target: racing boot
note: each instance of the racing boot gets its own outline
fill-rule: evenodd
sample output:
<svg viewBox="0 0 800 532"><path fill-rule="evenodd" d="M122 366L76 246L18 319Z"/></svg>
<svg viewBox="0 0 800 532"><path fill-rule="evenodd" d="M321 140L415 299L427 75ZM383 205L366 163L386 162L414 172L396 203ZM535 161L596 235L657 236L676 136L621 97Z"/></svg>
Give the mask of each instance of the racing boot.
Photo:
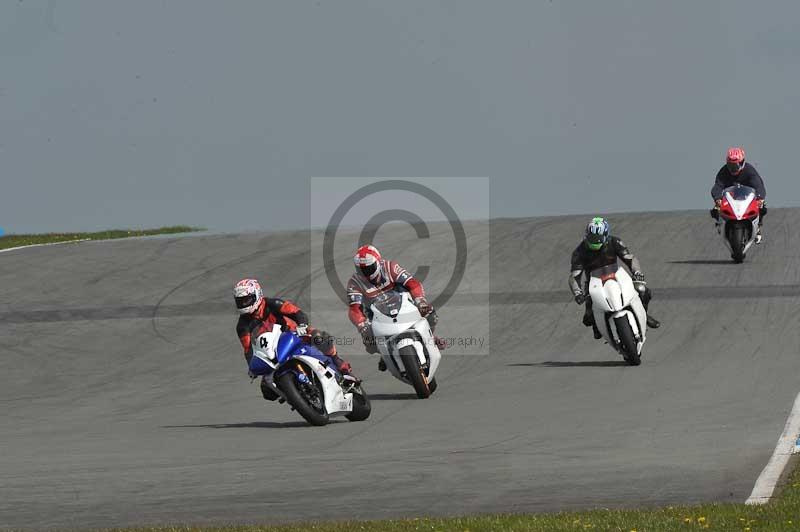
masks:
<svg viewBox="0 0 800 532"><path fill-rule="evenodd" d="M595 339L601 339L602 335L597 326L591 309L587 305L583 318L583 324L588 327L592 327L593 333Z"/></svg>
<svg viewBox="0 0 800 532"><path fill-rule="evenodd" d="M647 314L647 325L649 328L656 329L660 327L660 322L651 316Z"/></svg>
<svg viewBox="0 0 800 532"><path fill-rule="evenodd" d="M763 225L759 224L756 235L755 240L755 244L761 244L763 240L763 236L762 231Z"/></svg>

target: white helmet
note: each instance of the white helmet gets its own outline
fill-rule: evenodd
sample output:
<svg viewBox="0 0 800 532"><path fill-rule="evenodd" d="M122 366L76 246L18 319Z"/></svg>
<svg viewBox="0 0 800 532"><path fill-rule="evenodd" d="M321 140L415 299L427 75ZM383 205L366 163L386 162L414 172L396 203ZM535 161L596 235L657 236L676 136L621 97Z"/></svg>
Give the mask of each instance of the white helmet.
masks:
<svg viewBox="0 0 800 532"><path fill-rule="evenodd" d="M382 259L379 251L373 245L364 245L359 247L354 257L354 263L357 271L361 273L374 284L378 284L383 274L381 266Z"/></svg>
<svg viewBox="0 0 800 532"><path fill-rule="evenodd" d="M263 298L263 293L262 288L257 280L253 279L243 279L236 284L234 288L234 296L237 308L240 314L248 314L254 312L259 306Z"/></svg>

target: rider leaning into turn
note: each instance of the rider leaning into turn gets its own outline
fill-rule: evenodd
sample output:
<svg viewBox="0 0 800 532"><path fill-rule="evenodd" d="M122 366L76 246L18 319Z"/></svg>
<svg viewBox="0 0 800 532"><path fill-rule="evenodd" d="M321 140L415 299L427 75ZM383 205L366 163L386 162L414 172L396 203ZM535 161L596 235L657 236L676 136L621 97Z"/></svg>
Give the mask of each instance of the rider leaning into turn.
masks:
<svg viewBox="0 0 800 532"><path fill-rule="evenodd" d="M759 245L763 240L762 230L763 221L768 209L765 205L766 191L763 180L755 168L749 163L745 161L745 153L742 147L732 147L727 150L726 163L717 173L714 185L711 190L711 195L716 203L711 215L717 220L724 189L737 184L748 186L755 189L760 209L760 221L755 241Z"/></svg>
<svg viewBox="0 0 800 532"><path fill-rule="evenodd" d="M610 227L607 221L602 218L594 218L587 226L584 240L578 246L574 251L571 258L571 272L569 278L569 285L578 304L585 304L585 312L583 318L584 325L592 327L595 339L601 339L602 335L597 327L592 310L592 299L587 295L590 272L608 266L616 264L619 258L632 273L634 283L640 293L643 306L647 311L652 295L646 284L639 260L630 252L625 244L618 238L610 235ZM647 313L647 326L651 328L659 328L661 324ZM582 288L580 280L583 275L585 278Z"/></svg>
<svg viewBox="0 0 800 532"><path fill-rule="evenodd" d="M422 316L427 319L433 332L438 320L436 312L426 299L423 284L396 262L383 259L379 251L371 245L362 245L353 257L356 271L347 284L347 293L349 309L348 314L350 320L356 327L362 338L367 352L373 354L378 352L375 340L371 332L370 319L365 312L376 297L382 293L394 289L408 291ZM445 342L434 336L437 347L444 350ZM378 367L381 372L387 370L382 358Z"/></svg>
<svg viewBox="0 0 800 532"><path fill-rule="evenodd" d="M234 286L234 299L240 315L236 328L244 352L244 356L249 365L252 354L251 338L256 338L262 334L271 330L276 323L284 330L295 331L305 343L312 344L326 355L332 358L338 370L345 375L351 375L351 365L337 355L335 341L328 333L309 326L306 314L292 302L276 298L266 298L258 281L254 279L243 279ZM262 377L261 390L265 399L274 401L278 397Z"/></svg>

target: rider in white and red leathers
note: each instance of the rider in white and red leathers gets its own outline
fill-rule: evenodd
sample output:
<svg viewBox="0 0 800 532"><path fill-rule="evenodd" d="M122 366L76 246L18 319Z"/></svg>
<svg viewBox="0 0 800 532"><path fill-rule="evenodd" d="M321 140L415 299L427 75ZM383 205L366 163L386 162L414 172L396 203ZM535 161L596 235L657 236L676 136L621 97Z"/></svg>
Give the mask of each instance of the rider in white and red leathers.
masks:
<svg viewBox="0 0 800 532"><path fill-rule="evenodd" d="M404 268L395 262L383 259L379 251L371 245L364 245L359 248L354 256L354 262L356 271L347 284L348 310L349 319L356 327L362 337L367 352L374 353L378 352L375 340L371 332L370 319L365 312L375 297L389 290L403 290L409 292L421 315L427 319L433 332L438 321L438 317L434 309L427 301L423 285ZM446 344L442 339L434 337L437 346L442 350ZM382 359L379 363L379 369L383 372L386 368Z"/></svg>

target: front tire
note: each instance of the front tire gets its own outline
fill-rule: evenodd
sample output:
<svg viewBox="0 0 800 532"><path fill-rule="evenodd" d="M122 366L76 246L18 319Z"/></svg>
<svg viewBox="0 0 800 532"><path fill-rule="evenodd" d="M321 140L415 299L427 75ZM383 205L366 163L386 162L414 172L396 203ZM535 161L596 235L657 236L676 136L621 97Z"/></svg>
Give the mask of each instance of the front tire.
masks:
<svg viewBox="0 0 800 532"><path fill-rule="evenodd" d="M641 364L641 359L637 347L637 342L630 324L626 316L614 319L618 337L620 341L624 359L632 366L637 366Z"/></svg>
<svg viewBox="0 0 800 532"><path fill-rule="evenodd" d="M745 228L741 224L736 224L729 230L729 242L731 246L732 254L732 258L735 263L742 263L746 257L744 250L745 246L746 234Z"/></svg>
<svg viewBox="0 0 800 532"><path fill-rule="evenodd" d="M405 346L398 351L405 370L407 379L409 380L414 388L418 398L423 399L427 398L432 394L426 374L420 366L416 351L413 346Z"/></svg>
<svg viewBox="0 0 800 532"><path fill-rule="evenodd" d="M362 386L360 385L352 389L353 397L353 409L351 413L344 415L348 420L354 422L366 420L371 415L371 405L368 397Z"/></svg>
<svg viewBox="0 0 800 532"><path fill-rule="evenodd" d="M316 386L321 404L321 408L316 408L309 403L305 396L298 387L296 376L293 372L289 371L278 378L277 384L285 396L288 403L310 424L316 426L323 426L328 423L329 418L324 406L324 397L313 379L309 386Z"/></svg>

